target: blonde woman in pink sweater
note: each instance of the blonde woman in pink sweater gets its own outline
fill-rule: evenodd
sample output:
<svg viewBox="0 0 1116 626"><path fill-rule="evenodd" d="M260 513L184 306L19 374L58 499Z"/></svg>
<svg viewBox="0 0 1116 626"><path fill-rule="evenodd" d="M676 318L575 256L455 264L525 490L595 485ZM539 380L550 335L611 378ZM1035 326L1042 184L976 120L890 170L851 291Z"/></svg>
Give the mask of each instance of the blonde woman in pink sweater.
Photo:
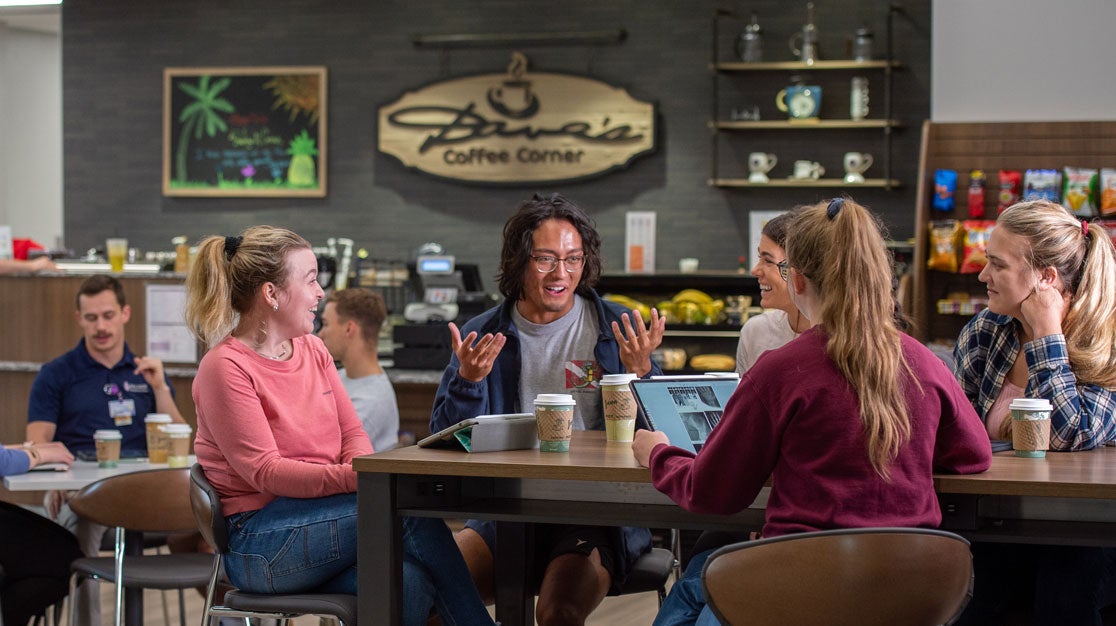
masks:
<svg viewBox="0 0 1116 626"><path fill-rule="evenodd" d="M331 356L312 330L323 291L317 281L317 261L307 240L286 229L256 225L236 237L208 237L199 245L198 257L188 277L187 323L210 349L200 363L192 391L199 421L194 450L208 478L221 495L229 534L230 553L225 562L230 581L242 590L262 594L312 592L357 594L357 480L350 463L354 457L374 452L344 389ZM407 624L425 625L433 607L444 624L492 624L449 530L441 520L405 518L403 622Z"/></svg>

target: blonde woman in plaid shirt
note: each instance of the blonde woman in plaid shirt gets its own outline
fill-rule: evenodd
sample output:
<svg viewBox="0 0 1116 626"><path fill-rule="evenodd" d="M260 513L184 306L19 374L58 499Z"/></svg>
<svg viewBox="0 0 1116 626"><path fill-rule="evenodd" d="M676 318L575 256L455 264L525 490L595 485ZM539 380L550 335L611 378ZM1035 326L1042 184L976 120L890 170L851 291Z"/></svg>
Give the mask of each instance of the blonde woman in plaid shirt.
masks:
<svg viewBox="0 0 1116 626"><path fill-rule="evenodd" d="M1103 227L1074 217L1062 206L1046 201L1027 201L1008 207L999 217L987 247L988 264L978 277L988 287L988 306L963 328L955 349L955 374L993 439L1011 439L1010 402L1017 397L1045 398L1053 403L1051 449L1062 451L1088 450L1116 440L1116 249ZM1116 550L1084 547L991 545L973 544L977 570L976 596L960 624L996 623L998 606L1012 605L1011 589L1035 587L1035 624L1100 624L1099 609L1116 601Z"/></svg>

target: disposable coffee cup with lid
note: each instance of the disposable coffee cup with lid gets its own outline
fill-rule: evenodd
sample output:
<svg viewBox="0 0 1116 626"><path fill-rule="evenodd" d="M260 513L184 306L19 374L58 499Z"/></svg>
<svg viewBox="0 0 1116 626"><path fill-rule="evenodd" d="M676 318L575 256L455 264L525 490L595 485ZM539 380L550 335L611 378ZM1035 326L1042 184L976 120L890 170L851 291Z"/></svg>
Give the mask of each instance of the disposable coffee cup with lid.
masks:
<svg viewBox="0 0 1116 626"><path fill-rule="evenodd" d="M186 467L188 464L188 458L192 433L192 429L189 424L175 423L162 426L161 429L168 440L168 453L167 462L169 467Z"/></svg>
<svg viewBox="0 0 1116 626"><path fill-rule="evenodd" d="M633 441L634 436L634 426L638 408L629 385L631 381L637 378L636 374L631 373L604 375L601 380L602 401L606 435L606 441L614 443L625 443Z"/></svg>
<svg viewBox="0 0 1116 626"><path fill-rule="evenodd" d="M95 430L93 437L95 445L97 459L99 467L106 468L114 468L118 466L120 456L121 444L123 437L119 430L111 429Z"/></svg>
<svg viewBox="0 0 1116 626"><path fill-rule="evenodd" d="M545 452L568 452L572 431L574 409L576 405L572 395L568 394L538 394L535 399L535 412L538 435L540 443L539 450Z"/></svg>
<svg viewBox="0 0 1116 626"><path fill-rule="evenodd" d="M1048 400L1040 398L1015 398L1010 405L1012 424L1012 441L1016 457L1043 458L1049 446L1050 436L1050 418L1053 407Z"/></svg>

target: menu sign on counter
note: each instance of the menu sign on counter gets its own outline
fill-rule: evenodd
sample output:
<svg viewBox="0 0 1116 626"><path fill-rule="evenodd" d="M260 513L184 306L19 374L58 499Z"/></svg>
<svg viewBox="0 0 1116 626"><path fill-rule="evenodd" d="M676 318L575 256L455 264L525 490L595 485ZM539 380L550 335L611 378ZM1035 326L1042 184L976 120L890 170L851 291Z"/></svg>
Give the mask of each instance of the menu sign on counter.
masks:
<svg viewBox="0 0 1116 626"><path fill-rule="evenodd" d="M326 67L165 68L164 74L163 194L170 196L326 196Z"/></svg>
<svg viewBox="0 0 1116 626"><path fill-rule="evenodd" d="M623 89L592 78L560 73L527 73L527 58L517 51L506 73L455 78L434 83L410 92L379 109L379 150L398 159L407 166L438 177L473 183L505 185L546 183L589 178L628 166L635 159L656 149L656 105L636 99Z"/></svg>

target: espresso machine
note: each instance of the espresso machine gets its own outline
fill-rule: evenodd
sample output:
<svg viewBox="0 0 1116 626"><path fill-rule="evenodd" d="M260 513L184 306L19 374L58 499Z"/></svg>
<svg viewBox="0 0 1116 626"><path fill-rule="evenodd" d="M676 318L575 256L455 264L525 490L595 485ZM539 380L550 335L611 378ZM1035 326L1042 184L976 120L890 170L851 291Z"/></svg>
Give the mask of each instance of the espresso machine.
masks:
<svg viewBox="0 0 1116 626"><path fill-rule="evenodd" d="M454 256L446 254L421 254L408 266L413 292L422 299L404 306L403 317L408 323L392 326L394 348L393 355L394 367L404 369L442 369L448 364L451 352L451 338L447 323L453 321L459 326L493 304L493 300L483 291L477 266L470 264L457 264Z"/></svg>

